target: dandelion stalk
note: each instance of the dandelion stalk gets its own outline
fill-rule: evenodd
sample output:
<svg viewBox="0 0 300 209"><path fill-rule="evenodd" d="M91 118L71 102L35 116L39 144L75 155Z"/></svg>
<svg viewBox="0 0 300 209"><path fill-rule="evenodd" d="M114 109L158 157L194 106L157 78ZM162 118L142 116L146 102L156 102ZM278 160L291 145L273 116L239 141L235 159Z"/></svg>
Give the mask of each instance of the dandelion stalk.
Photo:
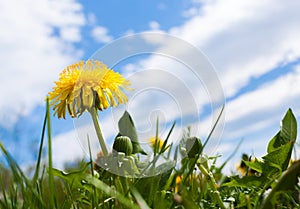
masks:
<svg viewBox="0 0 300 209"><path fill-rule="evenodd" d="M54 208L54 182L52 161L52 145L51 128L50 112L49 105L49 98L47 98L46 103L46 111L47 125L48 143L48 155L49 173L49 184L50 196L50 200L49 205L50 203L50 208Z"/></svg>
<svg viewBox="0 0 300 209"><path fill-rule="evenodd" d="M217 185L212 173L207 170L202 164L197 164L199 169L200 169L200 170L208 179L209 184L218 203L220 208L222 209L226 209L226 208L222 200L219 192L217 188Z"/></svg>
<svg viewBox="0 0 300 209"><path fill-rule="evenodd" d="M89 111L92 117L93 122L96 132L101 148L103 152L104 156L108 156L108 150L106 146L106 145L101 129L98 121L98 117L97 112L95 108L91 108L90 111Z"/></svg>

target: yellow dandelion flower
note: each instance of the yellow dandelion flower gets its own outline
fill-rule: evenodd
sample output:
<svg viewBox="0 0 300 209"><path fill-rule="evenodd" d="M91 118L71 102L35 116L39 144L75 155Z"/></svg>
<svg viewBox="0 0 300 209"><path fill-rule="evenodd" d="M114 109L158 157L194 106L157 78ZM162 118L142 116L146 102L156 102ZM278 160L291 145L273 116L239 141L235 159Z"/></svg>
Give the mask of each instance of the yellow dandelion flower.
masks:
<svg viewBox="0 0 300 209"><path fill-rule="evenodd" d="M176 176L175 183L175 187L174 192L177 193L178 193L180 184L181 184L182 178L181 176Z"/></svg>
<svg viewBox="0 0 300 209"><path fill-rule="evenodd" d="M126 103L128 99L122 90L127 89L130 84L131 83L118 73L110 69L104 64L98 61L87 60L89 61L81 61L71 65L64 69L60 75L59 80L55 82L56 85L49 94L50 105L53 106L54 111L54 115L65 118L67 109L71 117L75 117L80 116L84 111L89 111L93 108L97 109L101 111L111 106L116 107L117 105Z"/></svg>
<svg viewBox="0 0 300 209"><path fill-rule="evenodd" d="M160 148L161 149L162 148L164 141L158 137L156 142L156 137L151 137L148 141L154 149L156 145L157 146ZM157 142L157 145L156 144Z"/></svg>
<svg viewBox="0 0 300 209"><path fill-rule="evenodd" d="M242 160L236 167L237 171L243 176L252 176L256 174L258 174L258 172L248 167L244 161L249 162L253 162L257 161L260 162L260 160L256 158L252 159L247 156L249 155L243 154L242 159Z"/></svg>

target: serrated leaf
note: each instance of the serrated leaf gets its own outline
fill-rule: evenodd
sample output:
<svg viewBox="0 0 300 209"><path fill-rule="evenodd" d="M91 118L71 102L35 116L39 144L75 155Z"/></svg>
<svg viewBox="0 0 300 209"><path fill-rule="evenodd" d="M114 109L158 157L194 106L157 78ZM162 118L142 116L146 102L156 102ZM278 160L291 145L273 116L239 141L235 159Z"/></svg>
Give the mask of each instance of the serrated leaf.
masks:
<svg viewBox="0 0 300 209"><path fill-rule="evenodd" d="M256 157L255 160L253 162L249 161L244 161L246 160L242 161L250 168L260 173L262 173L263 168L264 164L264 163L258 160L257 159Z"/></svg>
<svg viewBox="0 0 300 209"><path fill-rule="evenodd" d="M271 140L268 145L268 154L265 156L263 158L265 162L263 173L269 176L275 174L279 174L285 170L286 170L291 157L293 146L296 140L297 132L297 122L295 116L290 108L285 115L281 122L281 129ZM273 169L276 168L276 170Z"/></svg>
<svg viewBox="0 0 300 209"><path fill-rule="evenodd" d="M293 143L288 143L284 145L269 153L265 156L263 157L265 165L263 168L263 173L268 175L269 174L271 173L272 167L275 168L276 168L281 172L285 170L286 170L287 167L290 160L291 152L292 154Z"/></svg>
<svg viewBox="0 0 300 209"><path fill-rule="evenodd" d="M265 177L261 176L245 176L241 178L238 176L233 176L232 178L231 176L231 181L227 183L225 183L221 186L234 187L243 187L247 188L252 187L258 187L258 188L265 183L266 179Z"/></svg>
<svg viewBox="0 0 300 209"><path fill-rule="evenodd" d="M283 142L287 143L293 141L295 141L297 136L297 122L295 117L291 109L289 109L286 114L283 120L282 121L281 131L280 135L283 140Z"/></svg>
<svg viewBox="0 0 300 209"><path fill-rule="evenodd" d="M280 144L280 131L269 141L267 149L267 153L269 153L273 151L278 147L280 146L277 144Z"/></svg>
<svg viewBox="0 0 300 209"><path fill-rule="evenodd" d="M274 187L271 192L267 197L263 203L262 209L273 208L274 208L274 198L276 193L279 192L285 191L294 190L298 182L298 178L300 175L300 162L299 160L293 164L287 171L285 171L279 179L277 184Z"/></svg>
<svg viewBox="0 0 300 209"><path fill-rule="evenodd" d="M295 117L291 109L289 109L281 122L281 129L271 140L268 145L268 153L273 151L281 146L290 142L294 142L296 140L297 134L297 122Z"/></svg>
<svg viewBox="0 0 300 209"><path fill-rule="evenodd" d="M87 174L88 167L89 163L86 163L82 168L78 170L74 170L68 173L54 168L52 168L53 174L53 175L61 178L65 180L71 185L73 185L73 187L81 187L82 185L81 183L84 178Z"/></svg>
<svg viewBox="0 0 300 209"><path fill-rule="evenodd" d="M176 163L173 161L170 161L163 163L155 168L149 170L145 173L147 177L143 178L140 178L135 184L136 187L141 194L144 198L149 198L149 189L153 184L159 190L163 190L166 185L167 182L170 177L174 167L175 167ZM154 174L153 176L151 175Z"/></svg>
<svg viewBox="0 0 300 209"><path fill-rule="evenodd" d="M123 115L120 119L118 123L119 131L119 135L126 136L130 138L133 146L133 154L137 153L146 154L144 150L141 147L138 141L138 137L136 129L133 121L130 115L126 110Z"/></svg>

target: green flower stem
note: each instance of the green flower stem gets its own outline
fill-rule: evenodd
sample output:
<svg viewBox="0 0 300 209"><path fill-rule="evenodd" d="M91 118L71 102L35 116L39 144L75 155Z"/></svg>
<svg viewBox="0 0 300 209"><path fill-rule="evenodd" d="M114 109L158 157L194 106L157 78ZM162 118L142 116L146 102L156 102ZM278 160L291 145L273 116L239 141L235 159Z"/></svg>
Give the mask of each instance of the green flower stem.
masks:
<svg viewBox="0 0 300 209"><path fill-rule="evenodd" d="M48 157L49 175L49 186L50 194L54 194L54 181L52 161L52 143L51 128L50 111L49 104L49 100L47 97L46 104L46 115L47 125L48 143ZM54 195L50 195L50 199L49 204L50 208L54 208Z"/></svg>
<svg viewBox="0 0 300 209"><path fill-rule="evenodd" d="M203 165L198 163L198 167L200 170L208 179L209 184L211 188L212 189L216 199L218 203L220 208L222 209L226 209L226 208L222 200L219 192L217 188L217 185L212 173L207 170Z"/></svg>
<svg viewBox="0 0 300 209"><path fill-rule="evenodd" d="M104 156L108 156L108 150L103 136L102 133L101 129L99 125L97 112L95 108L91 108L90 111L89 111L92 117L92 118L94 125L98 138L101 148L103 152Z"/></svg>

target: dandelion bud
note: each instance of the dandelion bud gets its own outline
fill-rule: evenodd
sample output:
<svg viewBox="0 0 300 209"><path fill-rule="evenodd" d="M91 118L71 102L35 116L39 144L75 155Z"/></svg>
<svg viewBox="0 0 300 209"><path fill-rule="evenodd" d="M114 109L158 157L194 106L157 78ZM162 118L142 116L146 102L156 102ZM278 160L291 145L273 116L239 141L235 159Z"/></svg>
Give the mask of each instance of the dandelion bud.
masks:
<svg viewBox="0 0 300 209"><path fill-rule="evenodd" d="M186 150L189 158L193 158L202 151L202 144L199 138L195 137L189 137L188 139L187 137L186 146Z"/></svg>
<svg viewBox="0 0 300 209"><path fill-rule="evenodd" d="M116 138L114 142L113 147L114 151L121 152L125 153L126 156L131 155L133 150L133 148L132 143L129 137L125 136L120 136Z"/></svg>
<svg viewBox="0 0 300 209"><path fill-rule="evenodd" d="M93 172L94 177L99 179L100 178L100 174L95 170Z"/></svg>

